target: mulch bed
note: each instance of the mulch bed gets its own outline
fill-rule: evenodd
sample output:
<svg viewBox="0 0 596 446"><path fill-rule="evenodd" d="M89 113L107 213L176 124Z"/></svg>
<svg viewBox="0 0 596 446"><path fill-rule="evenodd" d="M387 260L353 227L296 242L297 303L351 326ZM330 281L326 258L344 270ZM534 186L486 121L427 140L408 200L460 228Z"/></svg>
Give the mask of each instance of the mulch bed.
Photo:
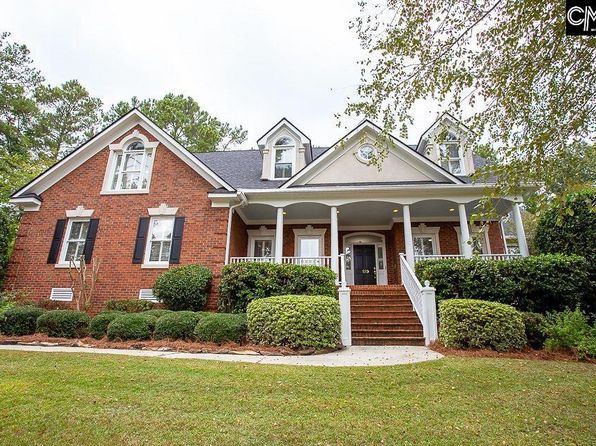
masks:
<svg viewBox="0 0 596 446"><path fill-rule="evenodd" d="M307 349L293 349L286 347L280 347L249 344L226 343L222 344L185 341L151 340L135 341L110 341L105 338L99 340L89 337L78 339L57 338L38 333L32 335L22 336L0 336L0 345L21 345L78 347L111 349L127 349L197 353L214 353L252 355L283 356L296 355L309 355L333 352L338 349L330 349L316 350L311 348Z"/></svg>
<svg viewBox="0 0 596 446"><path fill-rule="evenodd" d="M474 349L464 350L449 348L438 342L430 344L429 348L446 356L451 357L494 358L506 358L528 360L546 360L563 361L580 362L580 361L574 353L569 351L559 351L553 352L545 350L536 350L529 348L520 351L498 352L488 349ZM592 359L586 359L581 361L596 364L596 360Z"/></svg>

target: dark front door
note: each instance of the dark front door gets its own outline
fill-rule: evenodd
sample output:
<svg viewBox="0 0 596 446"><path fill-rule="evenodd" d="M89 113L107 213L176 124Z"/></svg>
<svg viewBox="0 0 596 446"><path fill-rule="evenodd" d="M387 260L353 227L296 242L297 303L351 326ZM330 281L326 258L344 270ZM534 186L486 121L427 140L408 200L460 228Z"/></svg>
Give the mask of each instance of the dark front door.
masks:
<svg viewBox="0 0 596 446"><path fill-rule="evenodd" d="M375 263L375 245L353 245L354 267L354 285L377 285Z"/></svg>

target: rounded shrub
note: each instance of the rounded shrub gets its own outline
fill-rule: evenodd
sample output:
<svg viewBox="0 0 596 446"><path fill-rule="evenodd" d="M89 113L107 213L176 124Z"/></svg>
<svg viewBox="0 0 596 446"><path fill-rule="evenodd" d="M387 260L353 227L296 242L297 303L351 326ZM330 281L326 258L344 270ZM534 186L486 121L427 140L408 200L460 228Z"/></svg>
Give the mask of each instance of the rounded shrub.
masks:
<svg viewBox="0 0 596 446"><path fill-rule="evenodd" d="M108 300L105 307L105 311L119 311L129 313L141 312L145 311L150 310L154 307L154 303L150 301L146 300L136 299L129 299L125 300Z"/></svg>
<svg viewBox="0 0 596 446"><path fill-rule="evenodd" d="M540 349L543 347L546 337L544 331L544 326L545 318L542 314L530 312L521 312L524 323L527 340L529 346L536 349Z"/></svg>
<svg viewBox="0 0 596 446"><path fill-rule="evenodd" d="M154 285L153 290L154 294L168 309L175 310L185 310L198 311L203 309L206 303L212 280L212 273L208 268L198 265L186 265L171 269L159 275Z"/></svg>
<svg viewBox="0 0 596 446"><path fill-rule="evenodd" d="M29 335L35 333L37 326L37 318L47 311L40 308L29 306L16 306L11 308L10 308L4 312L4 319L1 326L3 334L19 336L24 335Z"/></svg>
<svg viewBox="0 0 596 446"><path fill-rule="evenodd" d="M155 316L149 315L144 315L141 313L131 313L120 315L110 322L107 329L107 336L109 340L145 340L150 338L157 319Z"/></svg>
<svg viewBox="0 0 596 446"><path fill-rule="evenodd" d="M451 299L440 302L439 307L440 331L439 335L440 339L447 347L458 348L489 348L498 351L503 351L523 348L527 342L522 314L509 305L486 301L467 299Z"/></svg>
<svg viewBox="0 0 596 446"><path fill-rule="evenodd" d="M96 339L100 339L106 336L109 323L113 321L117 317L123 314L122 312L114 311L110 311L106 312L100 313L94 317L91 321L89 325L89 332L90 336Z"/></svg>
<svg viewBox="0 0 596 446"><path fill-rule="evenodd" d="M160 309L153 309L151 310L143 311L142 314L147 315L151 315L156 317L159 318L167 314L169 314L173 312L172 310Z"/></svg>
<svg viewBox="0 0 596 446"><path fill-rule="evenodd" d="M203 317L203 313L188 311L178 311L176 312L171 312L162 316L157 320L154 333L154 339L187 340L193 338L193 331L199 320Z"/></svg>
<svg viewBox="0 0 596 446"><path fill-rule="evenodd" d="M37 331L44 333L51 337L76 338L86 337L89 333L89 326L91 319L85 312L74 310L52 310L40 315L37 321Z"/></svg>
<svg viewBox="0 0 596 446"><path fill-rule="evenodd" d="M290 347L295 348L305 347L324 348L334 348L340 344L340 327L341 319L339 305L337 299L327 296L285 295L259 299L249 303L247 310L247 318L249 339L256 343Z"/></svg>
<svg viewBox="0 0 596 446"><path fill-rule="evenodd" d="M247 334L247 320L245 314L219 313L209 313L199 320L194 330L194 338L199 341L220 343L227 342L233 342L240 343Z"/></svg>

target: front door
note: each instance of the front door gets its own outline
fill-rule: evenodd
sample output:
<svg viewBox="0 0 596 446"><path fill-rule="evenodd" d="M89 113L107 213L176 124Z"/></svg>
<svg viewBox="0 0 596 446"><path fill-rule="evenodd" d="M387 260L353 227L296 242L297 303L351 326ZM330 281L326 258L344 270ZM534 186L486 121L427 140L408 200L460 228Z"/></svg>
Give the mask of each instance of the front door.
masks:
<svg viewBox="0 0 596 446"><path fill-rule="evenodd" d="M353 255L354 285L377 285L375 262L375 245L353 245Z"/></svg>

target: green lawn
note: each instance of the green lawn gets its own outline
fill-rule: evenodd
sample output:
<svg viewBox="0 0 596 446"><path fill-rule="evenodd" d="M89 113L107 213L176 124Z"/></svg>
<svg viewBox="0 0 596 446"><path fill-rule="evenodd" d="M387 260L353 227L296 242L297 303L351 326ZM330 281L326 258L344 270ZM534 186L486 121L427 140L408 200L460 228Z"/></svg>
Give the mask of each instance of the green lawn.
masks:
<svg viewBox="0 0 596 446"><path fill-rule="evenodd" d="M596 443L596 366L590 364L497 359L448 358L433 362L393 367L365 368L327 368L277 366L82 354L34 353L0 351L0 444L5 445L245 445L377 445L381 444L418 445L587 445Z"/></svg>

